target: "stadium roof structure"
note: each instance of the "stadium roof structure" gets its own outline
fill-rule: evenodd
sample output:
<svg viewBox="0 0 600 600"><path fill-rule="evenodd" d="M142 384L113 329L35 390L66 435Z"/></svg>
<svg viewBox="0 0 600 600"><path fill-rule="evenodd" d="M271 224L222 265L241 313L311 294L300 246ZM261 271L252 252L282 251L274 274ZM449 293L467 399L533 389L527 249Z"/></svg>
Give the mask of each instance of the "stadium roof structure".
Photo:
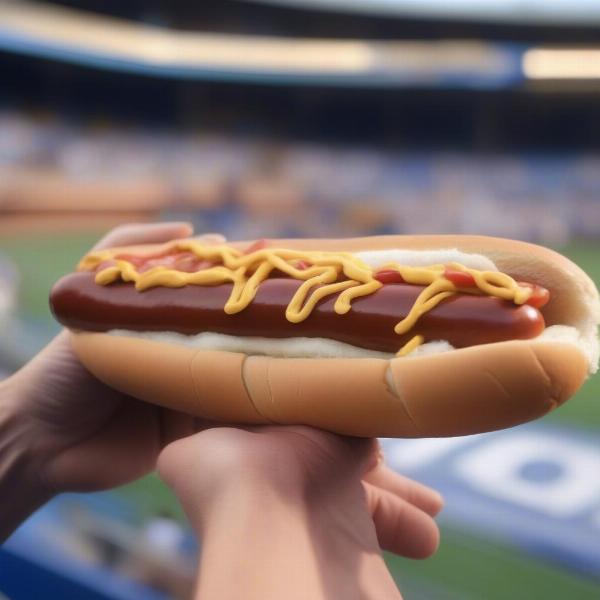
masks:
<svg viewBox="0 0 600 600"><path fill-rule="evenodd" d="M179 79L229 80L269 83L396 87L401 86L432 87L438 86L488 88L502 87L520 78L520 54L513 46L497 47L481 42L376 42L363 40L299 39L271 36L252 36L206 32L183 32L44 4L0 2L0 49L98 68Z"/></svg>
<svg viewBox="0 0 600 600"><path fill-rule="evenodd" d="M527 24L538 25L544 24L553 25L583 25L588 26L600 23L600 4L595 0L507 0L495 3L483 0L402 0L242 0L248 2L315 10L333 11L341 13L355 13L367 15L381 15L402 18L419 18Z"/></svg>
<svg viewBox="0 0 600 600"><path fill-rule="evenodd" d="M180 31L42 3L0 1L0 50L99 69L174 79L244 82L277 85L312 85L332 87L358 87L454 89L496 89L521 87L529 80L580 79L600 79L600 51L593 48L537 48L515 43L453 40L413 41L296 38L208 32Z"/></svg>

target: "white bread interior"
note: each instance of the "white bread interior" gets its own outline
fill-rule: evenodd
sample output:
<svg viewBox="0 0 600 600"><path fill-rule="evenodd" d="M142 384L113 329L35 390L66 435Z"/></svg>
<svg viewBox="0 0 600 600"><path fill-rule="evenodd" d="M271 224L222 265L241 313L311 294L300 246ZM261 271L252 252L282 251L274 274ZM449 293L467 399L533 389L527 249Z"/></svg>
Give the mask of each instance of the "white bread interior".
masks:
<svg viewBox="0 0 600 600"><path fill-rule="evenodd" d="M333 339L300 337L290 338L272 338L249 336L235 336L211 332L205 332L194 335L186 335L174 332L151 332L128 330L110 330L107 335L119 337L126 337L158 342L201 350L210 350L242 353L251 356L267 356L278 358L374 358L389 360L394 359L394 354L362 348ZM554 325L545 329L541 335L530 341L554 341L573 344L585 352L585 348L581 341L579 333L573 326ZM453 346L443 339L424 343L411 352L410 358L431 355L456 350Z"/></svg>

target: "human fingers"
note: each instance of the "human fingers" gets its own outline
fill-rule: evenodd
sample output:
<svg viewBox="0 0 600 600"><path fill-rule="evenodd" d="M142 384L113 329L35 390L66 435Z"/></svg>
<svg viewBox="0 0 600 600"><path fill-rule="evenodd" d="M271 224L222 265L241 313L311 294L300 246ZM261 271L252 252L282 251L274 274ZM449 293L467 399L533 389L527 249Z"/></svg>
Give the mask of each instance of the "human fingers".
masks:
<svg viewBox="0 0 600 600"><path fill-rule="evenodd" d="M200 432L210 427L223 426L220 422L219 424L209 420L191 416L176 410L162 407L157 407L159 411L159 424L160 428L159 435L159 446L162 449L173 442Z"/></svg>
<svg viewBox="0 0 600 600"><path fill-rule="evenodd" d="M109 232L94 246L94 250L100 250L105 248L146 243L159 243L168 241L174 239L188 237L193 234L193 228L190 223L182 222L167 222L163 223L157 223L141 224L137 223L125 224L118 226Z"/></svg>
<svg viewBox="0 0 600 600"><path fill-rule="evenodd" d="M385 490L403 499L412 504L432 517L437 515L442 510L444 503L443 498L440 493L433 489L396 472L382 463L367 472L363 477L363 481Z"/></svg>
<svg viewBox="0 0 600 600"><path fill-rule="evenodd" d="M438 527L433 518L409 502L390 492L364 481L363 486L365 490L367 502L371 513L377 534L379 545L383 549L408 558L423 559L433 555L438 548L440 535Z"/></svg>
<svg viewBox="0 0 600 600"><path fill-rule="evenodd" d="M75 443L67 446L61 440L61 448L54 452L48 452L39 470L40 475L50 488L57 492L66 491L91 491L112 488L132 481L151 471L154 467L158 453L156 441L156 430L157 414L156 407L140 401L130 399L118 406L104 426L91 432L81 429Z"/></svg>

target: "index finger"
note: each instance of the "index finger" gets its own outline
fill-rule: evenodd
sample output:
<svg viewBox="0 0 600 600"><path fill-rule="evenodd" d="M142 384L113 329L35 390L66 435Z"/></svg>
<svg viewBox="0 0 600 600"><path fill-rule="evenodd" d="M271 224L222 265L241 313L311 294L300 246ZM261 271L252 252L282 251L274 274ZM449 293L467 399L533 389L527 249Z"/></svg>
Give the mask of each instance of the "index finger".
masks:
<svg viewBox="0 0 600 600"><path fill-rule="evenodd" d="M94 246L93 250L99 250L114 247L129 245L134 245L148 243L160 243L179 238L189 237L193 232L193 228L191 224L186 222L164 222L166 223L135 224L137 223L121 225L115 228L109 232Z"/></svg>

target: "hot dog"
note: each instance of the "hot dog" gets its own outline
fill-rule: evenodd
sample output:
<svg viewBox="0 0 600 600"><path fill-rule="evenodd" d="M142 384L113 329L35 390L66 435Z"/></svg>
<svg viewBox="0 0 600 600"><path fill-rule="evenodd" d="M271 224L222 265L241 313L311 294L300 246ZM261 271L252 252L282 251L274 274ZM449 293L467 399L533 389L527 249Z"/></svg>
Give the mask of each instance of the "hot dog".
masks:
<svg viewBox="0 0 600 600"><path fill-rule="evenodd" d="M305 321L294 323L285 318L286 306L301 285L299 281L281 277L263 281L249 307L234 315L225 314L223 307L232 293L233 285L228 283L215 286L188 286L181 288L153 287L140 294L131 284L119 283L99 287L94 281L94 273L77 273L64 278L53 291L52 299L54 311L61 322L70 328L91 331L129 330L146 331L169 331L190 335L208 331L231 335L283 338L294 337L327 338L381 352L395 353L418 334L425 340L443 339L458 348L513 339L530 339L540 334L544 328L544 321L540 311L528 304L519 305L491 296L459 294L447 299L422 316L412 332L402 335L395 334L394 328L399 319L407 316L425 287L399 283L386 284L372 294L355 300L350 311L344 315L337 315L334 310L335 296L322 299Z"/></svg>
<svg viewBox="0 0 600 600"><path fill-rule="evenodd" d="M416 436L465 434L505 427L539 416L568 398L595 367L598 357L594 334L598 316L598 294L591 282L573 263L546 249L512 241L468 236L395 237L354 240L277 240L206 247L185 239L161 246L109 250L85 256L77 271L55 284L50 302L57 319L73 331L74 346L84 364L104 381L138 397L213 419L242 422L306 423L347 434Z"/></svg>

